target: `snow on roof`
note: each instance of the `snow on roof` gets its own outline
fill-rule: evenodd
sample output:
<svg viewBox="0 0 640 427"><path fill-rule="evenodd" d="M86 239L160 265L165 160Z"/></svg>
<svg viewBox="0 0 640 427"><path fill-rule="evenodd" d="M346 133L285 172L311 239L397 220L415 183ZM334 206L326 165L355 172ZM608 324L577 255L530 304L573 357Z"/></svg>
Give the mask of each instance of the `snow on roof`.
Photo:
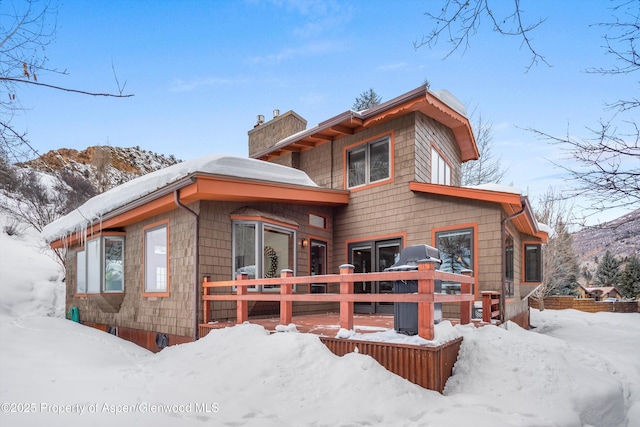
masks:
<svg viewBox="0 0 640 427"><path fill-rule="evenodd" d="M181 179L196 173L206 173L244 179L251 179L311 187L319 187L305 173L299 170L276 164L254 159L223 155L211 155L190 160L144 175L120 185L90 199L80 207L61 218L49 224L43 229L42 233L47 242L51 242L70 233L84 229L94 221L99 219L105 214L110 212Z"/></svg>
<svg viewBox="0 0 640 427"><path fill-rule="evenodd" d="M553 229L549 226L543 223L539 223L539 221L537 224L540 231L544 232L550 237L551 237L555 234Z"/></svg>
<svg viewBox="0 0 640 427"><path fill-rule="evenodd" d="M482 190L495 191L515 194L522 195L522 191L514 187L495 183L488 183L484 184L469 186L465 186L464 188L478 189Z"/></svg>
<svg viewBox="0 0 640 427"><path fill-rule="evenodd" d="M453 109L460 114L466 117L467 115L467 111L465 105L456 97L452 93L445 89L433 91L430 92L434 95L447 105Z"/></svg>

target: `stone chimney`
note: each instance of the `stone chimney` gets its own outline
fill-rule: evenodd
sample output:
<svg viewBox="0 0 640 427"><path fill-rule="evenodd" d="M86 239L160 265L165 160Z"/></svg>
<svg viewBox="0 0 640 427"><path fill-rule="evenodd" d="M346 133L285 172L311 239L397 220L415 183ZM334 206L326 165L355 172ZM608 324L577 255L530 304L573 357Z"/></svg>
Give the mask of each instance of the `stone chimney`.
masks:
<svg viewBox="0 0 640 427"><path fill-rule="evenodd" d="M306 129L307 121L292 110L282 114L276 108L273 112L273 119L264 123L264 116L259 114L256 124L253 129L248 131L248 146L249 157L254 157L255 154L262 152L273 146L280 141L285 138Z"/></svg>

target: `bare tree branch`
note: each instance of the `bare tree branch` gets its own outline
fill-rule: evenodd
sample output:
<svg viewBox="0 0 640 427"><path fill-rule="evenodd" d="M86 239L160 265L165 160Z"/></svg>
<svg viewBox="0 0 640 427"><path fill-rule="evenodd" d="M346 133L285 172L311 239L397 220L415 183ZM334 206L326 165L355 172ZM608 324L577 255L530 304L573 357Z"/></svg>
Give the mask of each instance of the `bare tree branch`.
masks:
<svg viewBox="0 0 640 427"><path fill-rule="evenodd" d="M9 3L9 7L0 8L0 80L0 87L5 89L0 104L0 154L3 158L16 162L23 161L38 154L26 137L28 133L13 129L11 122L17 112L22 110L17 92L21 85L29 85L89 96L103 97L126 98L134 96L133 94L123 94L126 83L121 85L112 64L112 68L118 89L118 94L86 91L42 82L40 73L47 72L66 74L66 72L44 67L48 60L44 49L54 40L56 33L56 11L49 0L22 0Z"/></svg>
<svg viewBox="0 0 640 427"><path fill-rule="evenodd" d="M624 121L632 129L628 134L621 133L619 129L613 125L613 121L600 122L600 129L589 129L595 136L591 139L583 139L573 138L568 135L562 138L554 136L536 129L527 129L541 138L561 147L567 155L562 159L552 161L555 165L568 173L567 181L571 182L572 188L565 196L570 197L585 196L593 203L591 207L595 211L613 207L627 207L631 208L640 206L640 130L634 121ZM576 164L567 164L562 161L572 161Z"/></svg>
<svg viewBox="0 0 640 427"><path fill-rule="evenodd" d="M507 171L502 165L501 158L494 158L492 147L493 139L493 128L492 124L483 119L483 115L479 113L473 127L477 146L480 155L479 159L462 163L462 173L461 182L463 186L484 184L489 183L500 183ZM475 109L471 114L472 120L475 114Z"/></svg>
<svg viewBox="0 0 640 427"><path fill-rule="evenodd" d="M640 52L638 51L637 44L640 37L640 8L637 1L630 0L617 5L611 10L623 16L628 20L624 21L614 15L614 21L595 24L593 25L603 27L608 31L603 35L605 54L613 56L616 62L623 65L605 68L601 67L591 68L587 72L606 74L627 74L637 71L640 67Z"/></svg>
<svg viewBox="0 0 640 427"><path fill-rule="evenodd" d="M8 81L16 83L21 83L39 86L60 90L73 93L77 93L85 95L94 96L112 97L121 98L125 98L134 96L134 94L122 94L100 93L91 92L74 89L67 88L29 80L6 77L0 77L0 81Z"/></svg>
<svg viewBox="0 0 640 427"><path fill-rule="evenodd" d="M435 26L431 32L419 41L414 41L413 45L416 50L426 45L431 47L435 46L442 36L452 46L444 58L446 59L460 48L464 53L470 45L470 38L476 34L481 25L482 16L486 16L492 24L492 29L502 35L522 38L521 45L526 47L531 54L531 61L526 68L527 71L540 62L550 66L545 57L538 53L532 44L531 34L546 20L541 18L532 24L525 24L523 17L523 12L520 6L520 0L514 0L513 12L502 18L498 17L490 5L488 0L446 0L445 5L441 9L439 14L424 13L431 21L435 21Z"/></svg>

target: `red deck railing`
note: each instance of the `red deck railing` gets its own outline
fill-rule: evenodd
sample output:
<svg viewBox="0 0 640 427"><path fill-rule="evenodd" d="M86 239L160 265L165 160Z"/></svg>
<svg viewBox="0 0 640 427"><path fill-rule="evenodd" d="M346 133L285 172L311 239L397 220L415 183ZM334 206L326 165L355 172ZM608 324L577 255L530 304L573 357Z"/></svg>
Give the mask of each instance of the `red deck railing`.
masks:
<svg viewBox="0 0 640 427"><path fill-rule="evenodd" d="M204 323L209 323L210 301L236 301L237 323L242 323L248 320L248 301L280 301L280 322L285 325L292 322L294 301L309 302L338 302L340 307L340 328L353 329L354 302L398 302L418 304L418 335L428 340L434 340L434 303L460 303L460 323L466 324L471 322L471 309L475 298L472 289L475 278L468 275L462 275L435 270L433 259L419 261L417 270L370 273L353 273L354 265L341 265L339 274L294 277L292 270L282 270L280 278L260 279L248 279L245 273L239 274L237 280L210 282L206 279L203 283ZM354 282L367 281L395 281L398 280L417 280L418 293L402 294L354 294ZM339 283L340 293L313 294L309 293L293 293L293 285L314 283ZM434 293L434 281L438 280L461 283L461 294L446 294ZM276 285L280 286L280 292L248 292L248 286L267 286ZM209 294L209 289L235 287L236 291L226 294Z"/></svg>

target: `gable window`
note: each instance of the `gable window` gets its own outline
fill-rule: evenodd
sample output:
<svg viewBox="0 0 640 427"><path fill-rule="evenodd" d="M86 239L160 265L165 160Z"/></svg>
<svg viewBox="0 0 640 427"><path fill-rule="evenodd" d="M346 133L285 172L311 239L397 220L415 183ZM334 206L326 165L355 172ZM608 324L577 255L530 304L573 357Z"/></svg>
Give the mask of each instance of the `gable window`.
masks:
<svg viewBox="0 0 640 427"><path fill-rule="evenodd" d="M524 282L542 282L542 249L540 244L524 244Z"/></svg>
<svg viewBox="0 0 640 427"><path fill-rule="evenodd" d="M260 278L271 278L280 277L281 269L292 269L295 273L296 259L295 243L296 239L296 231L280 225L276 225L261 221L242 221L233 221L233 263L234 279L241 273L247 273L249 279ZM248 290L266 290L279 289L278 285L267 285L260 287L251 286Z"/></svg>
<svg viewBox="0 0 640 427"><path fill-rule="evenodd" d="M124 237L116 236L103 236L87 241L85 249L76 252L76 292L80 294L89 294L108 293L115 292L119 293L124 291Z"/></svg>
<svg viewBox="0 0 640 427"><path fill-rule="evenodd" d="M144 230L144 293L157 294L167 293L169 288L168 277L168 224L164 224L152 226Z"/></svg>
<svg viewBox="0 0 640 427"><path fill-rule="evenodd" d="M390 136L385 137L359 146L347 151L346 154L348 177L347 187L351 188L365 185L390 178Z"/></svg>
<svg viewBox="0 0 640 427"><path fill-rule="evenodd" d="M447 185L451 185L451 167L446 161L433 146L431 149L431 183L436 184Z"/></svg>

